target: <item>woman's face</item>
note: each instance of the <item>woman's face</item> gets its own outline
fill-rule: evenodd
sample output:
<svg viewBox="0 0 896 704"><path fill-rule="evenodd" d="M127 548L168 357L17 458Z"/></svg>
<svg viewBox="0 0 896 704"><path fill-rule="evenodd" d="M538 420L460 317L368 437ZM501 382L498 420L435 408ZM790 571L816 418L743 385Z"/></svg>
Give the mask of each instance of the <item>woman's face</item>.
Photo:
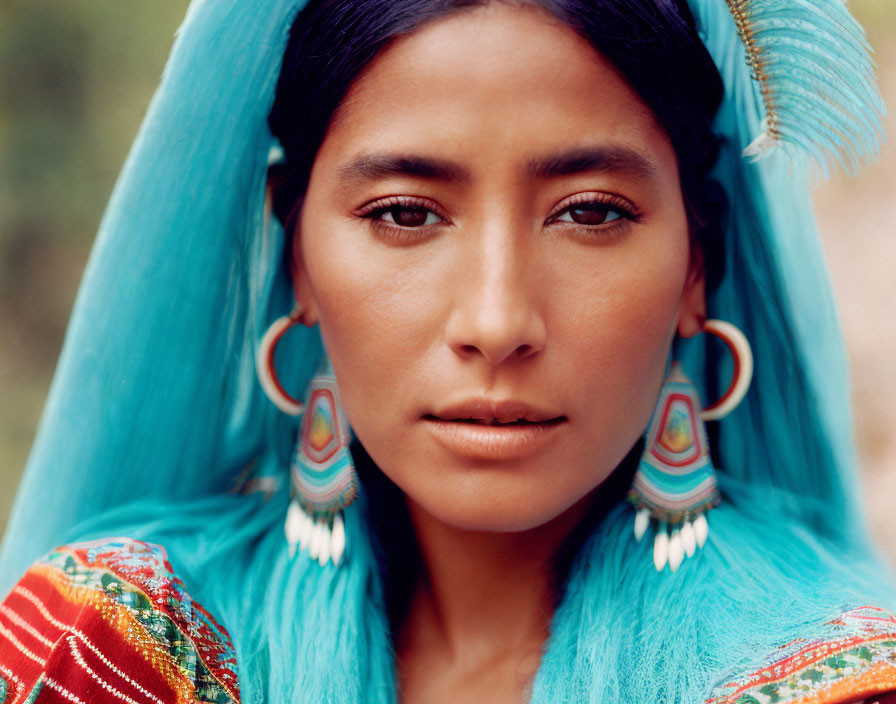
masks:
<svg viewBox="0 0 896 704"><path fill-rule="evenodd" d="M403 490L411 503L441 521L464 529L518 531L542 525L581 501L609 475L645 430L660 388L674 332L695 334L703 311L702 278L690 255L688 230L674 151L643 101L589 43L542 9L494 3L451 14L393 42L376 56L350 90L315 159L295 239L294 280L307 324L319 323L352 428L377 465Z"/></svg>

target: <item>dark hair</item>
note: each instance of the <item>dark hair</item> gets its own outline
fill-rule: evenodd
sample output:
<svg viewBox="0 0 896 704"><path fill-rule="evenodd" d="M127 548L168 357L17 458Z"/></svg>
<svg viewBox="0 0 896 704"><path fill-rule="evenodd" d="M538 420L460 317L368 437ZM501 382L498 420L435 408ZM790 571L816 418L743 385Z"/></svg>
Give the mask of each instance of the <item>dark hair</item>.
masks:
<svg viewBox="0 0 896 704"><path fill-rule="evenodd" d="M285 161L271 171L275 212L291 236L317 151L349 88L368 63L390 41L454 11L498 1L543 7L585 38L619 70L652 111L669 138L677 156L682 190L692 238L704 255L707 286L713 288L721 276L723 219L727 207L723 190L709 175L719 153L720 140L710 126L723 97L723 84L717 68L697 34L685 0L310 0L292 27L268 124L284 149ZM373 541L382 571L390 621L396 627L403 615L419 558L400 490L381 473L358 442L351 445L358 472L370 500ZM559 597L575 553L597 521L625 495L640 456L640 442L602 485L588 518L555 559L554 572Z"/></svg>
<svg viewBox="0 0 896 704"><path fill-rule="evenodd" d="M719 153L719 138L710 126L723 97L723 83L716 66L697 34L686 0L310 0L292 27L269 119L270 128L285 150L285 163L272 172L275 212L289 232L306 189L313 161L348 89L372 58L392 40L458 10L498 1L544 8L586 39L616 67L646 103L668 135L678 159L682 191L692 236L704 255L708 290L712 290L722 276L721 230L728 205L723 190L709 175Z"/></svg>

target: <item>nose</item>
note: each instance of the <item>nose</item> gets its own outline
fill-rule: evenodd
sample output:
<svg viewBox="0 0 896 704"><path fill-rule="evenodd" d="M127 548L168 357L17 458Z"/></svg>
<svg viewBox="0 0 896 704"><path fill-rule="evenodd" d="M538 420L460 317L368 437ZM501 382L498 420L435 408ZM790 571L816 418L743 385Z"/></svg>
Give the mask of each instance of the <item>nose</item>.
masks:
<svg viewBox="0 0 896 704"><path fill-rule="evenodd" d="M520 241L506 236L483 242L465 260L463 270L459 278L455 302L447 323L446 332L447 343L456 354L465 359L481 357L491 365L498 365L504 362L531 358L542 350L546 341L545 321L538 304L538 287L534 279L534 257Z"/></svg>

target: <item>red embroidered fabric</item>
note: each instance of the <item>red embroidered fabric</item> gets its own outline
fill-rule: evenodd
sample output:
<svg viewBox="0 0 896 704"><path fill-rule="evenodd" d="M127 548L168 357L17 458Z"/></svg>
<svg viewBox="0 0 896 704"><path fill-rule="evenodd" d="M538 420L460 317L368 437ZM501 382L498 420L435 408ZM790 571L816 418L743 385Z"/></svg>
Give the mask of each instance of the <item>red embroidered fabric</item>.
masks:
<svg viewBox="0 0 896 704"><path fill-rule="evenodd" d="M125 538L61 546L33 565L0 604L0 704L194 704L239 704L235 654L228 634L202 606L192 600L174 574L161 546Z"/></svg>
<svg viewBox="0 0 896 704"><path fill-rule="evenodd" d="M240 702L234 649L226 631L199 603L193 601L173 571L161 546L129 539L107 539L62 546L33 565L0 604L0 704L236 704ZM896 615L873 606L850 610L823 624L817 632L787 643L752 666L742 669L716 688L706 704L896 704L896 676Z"/></svg>
<svg viewBox="0 0 896 704"><path fill-rule="evenodd" d="M851 704L866 701L870 704L889 704L896 689L896 614L871 605L846 611L818 627L815 632L782 645L758 662L730 678L716 689L705 704Z"/></svg>

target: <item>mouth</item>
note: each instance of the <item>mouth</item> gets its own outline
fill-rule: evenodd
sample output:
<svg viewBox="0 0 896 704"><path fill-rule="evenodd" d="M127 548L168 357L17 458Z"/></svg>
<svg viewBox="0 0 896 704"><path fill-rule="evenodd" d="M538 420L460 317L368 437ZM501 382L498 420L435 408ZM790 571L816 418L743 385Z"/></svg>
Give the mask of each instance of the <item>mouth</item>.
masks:
<svg viewBox="0 0 896 704"><path fill-rule="evenodd" d="M425 420L434 421L460 423L475 425L495 427L520 426L526 426L563 423L566 419L565 416L559 416L538 421L528 420L524 418L520 418L509 421L500 421L496 418L487 419L481 418L445 418L437 416L433 414L427 414L423 416Z"/></svg>
<svg viewBox="0 0 896 704"><path fill-rule="evenodd" d="M562 422L567 418L555 409L540 407L521 401L510 399L491 399L482 397L467 399L445 405L426 414L424 418L431 420L494 426L530 425Z"/></svg>
<svg viewBox="0 0 896 704"><path fill-rule="evenodd" d="M534 455L548 447L551 441L557 438L567 424L566 419L560 417L539 421L529 421L522 419L505 422L494 420L455 418L448 420L431 415L424 417L425 425L437 442L452 455L479 462L491 463L517 461Z"/></svg>

